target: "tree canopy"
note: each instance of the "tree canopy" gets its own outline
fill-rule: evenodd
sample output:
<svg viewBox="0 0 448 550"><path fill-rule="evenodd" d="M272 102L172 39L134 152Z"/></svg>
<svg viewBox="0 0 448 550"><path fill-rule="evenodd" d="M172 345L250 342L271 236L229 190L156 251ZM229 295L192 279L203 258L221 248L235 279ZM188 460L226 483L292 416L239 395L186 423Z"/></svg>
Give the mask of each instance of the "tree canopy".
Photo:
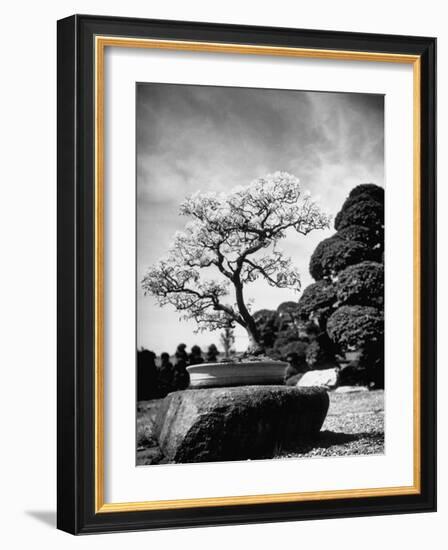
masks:
<svg viewBox="0 0 448 550"><path fill-rule="evenodd" d="M278 248L279 241L285 237L288 229L305 236L313 230L328 228L330 219L301 187L298 178L285 172L277 172L268 176L256 179L249 186L233 189L229 194L205 193L195 193L180 204L180 214L192 218L183 231L176 233L166 258L149 268L142 282L143 291L156 297L160 306L171 304L187 319L195 320L199 330L210 330L226 328L229 319L246 328L252 343L259 343L257 328L243 294L243 287L261 278L274 287L300 290L300 277L290 258L285 256ZM229 293L233 286L234 303L229 303ZM208 277L213 273L219 277Z"/></svg>

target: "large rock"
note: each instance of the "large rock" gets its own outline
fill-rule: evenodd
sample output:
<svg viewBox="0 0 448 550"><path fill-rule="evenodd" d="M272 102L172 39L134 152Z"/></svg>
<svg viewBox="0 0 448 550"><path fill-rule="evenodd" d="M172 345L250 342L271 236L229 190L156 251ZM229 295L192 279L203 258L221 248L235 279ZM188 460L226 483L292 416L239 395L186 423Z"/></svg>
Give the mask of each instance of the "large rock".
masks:
<svg viewBox="0 0 448 550"><path fill-rule="evenodd" d="M329 389L334 388L338 385L340 376L340 368L330 368L332 369L316 370L312 370L307 372L298 380L297 385L298 388L313 387L319 387Z"/></svg>
<svg viewBox="0 0 448 550"><path fill-rule="evenodd" d="M319 432L328 411L329 399L326 391L318 388L298 388L283 386L245 386L241 387L190 390L172 393L165 398L158 412L155 423L155 432L163 453L168 460L175 462L200 462L251 459L272 457L279 449L292 449L303 441L308 441Z"/></svg>

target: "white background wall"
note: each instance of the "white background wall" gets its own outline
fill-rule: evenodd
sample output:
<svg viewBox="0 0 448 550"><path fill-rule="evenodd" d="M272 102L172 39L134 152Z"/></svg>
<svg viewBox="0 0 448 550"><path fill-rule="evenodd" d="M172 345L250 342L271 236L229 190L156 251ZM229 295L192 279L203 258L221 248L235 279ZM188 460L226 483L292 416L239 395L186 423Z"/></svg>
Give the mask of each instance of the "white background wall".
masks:
<svg viewBox="0 0 448 550"><path fill-rule="evenodd" d="M447 327L444 311L448 306L446 286L447 272L446 237L448 230L448 219L444 211L448 205L446 151L448 146L447 125L448 69L448 33L443 2L436 0L422 2L379 0L372 2L322 0L310 3L279 0L272 2L230 0L220 3L198 0L168 0L156 3L135 1L99 0L60 2L10 2L2 8L0 112L1 157L0 168L0 336L0 438L0 542L6 548L36 546L48 548L90 548L106 545L110 548L135 545L192 548L240 548L246 546L265 548L281 545L320 548L421 548L430 544L435 549L446 547L446 523L448 519L447 474L448 446L446 436L448 417L448 401L443 394L448 383L447 367L444 363L443 337ZM74 13L83 13L354 31L437 36L439 51L438 75L439 85L439 271L440 350L439 395L439 513L399 516L139 533L75 538L55 530L56 316L56 20Z"/></svg>

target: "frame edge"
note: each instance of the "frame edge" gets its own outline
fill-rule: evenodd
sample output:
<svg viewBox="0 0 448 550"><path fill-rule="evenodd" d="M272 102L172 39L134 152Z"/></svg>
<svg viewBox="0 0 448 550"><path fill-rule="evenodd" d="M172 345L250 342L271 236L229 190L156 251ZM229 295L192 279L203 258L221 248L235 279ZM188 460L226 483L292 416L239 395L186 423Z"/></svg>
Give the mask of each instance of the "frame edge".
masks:
<svg viewBox="0 0 448 550"><path fill-rule="evenodd" d="M76 201L77 153L77 30L78 16L71 16L57 22L57 178L57 329L57 528L72 534L78 533L78 492L77 415L77 360L76 311L77 307L76 282L76 238L77 224Z"/></svg>

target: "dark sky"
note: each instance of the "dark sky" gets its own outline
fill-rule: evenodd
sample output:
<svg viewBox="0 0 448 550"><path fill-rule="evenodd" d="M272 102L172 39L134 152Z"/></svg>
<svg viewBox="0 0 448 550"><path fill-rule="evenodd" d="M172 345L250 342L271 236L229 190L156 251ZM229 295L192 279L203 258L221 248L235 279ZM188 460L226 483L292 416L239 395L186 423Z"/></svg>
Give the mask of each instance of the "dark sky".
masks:
<svg viewBox="0 0 448 550"><path fill-rule="evenodd" d="M255 178L280 170L294 174L325 210L334 216L352 187L362 182L373 182L384 186L384 98L380 95L311 92L144 83L137 85L137 309L137 343L159 353L166 350L172 352L180 341L205 347L212 342L219 343L219 333L194 334L195 323L179 321L178 315L170 305L160 309L152 297L144 297L139 284L147 267L165 255L174 232L182 229L188 220L177 215L179 204L187 195L197 191L226 191L240 185L247 185ZM309 258L318 242L331 234L333 230L315 232L306 237L291 232L280 247L292 257L302 276L302 289L311 281L308 271ZM247 288L247 295L255 300L255 309L274 308L284 300L297 300L300 295L290 290L275 289L257 281ZM244 331L237 334L237 349L244 349L246 345Z"/></svg>

